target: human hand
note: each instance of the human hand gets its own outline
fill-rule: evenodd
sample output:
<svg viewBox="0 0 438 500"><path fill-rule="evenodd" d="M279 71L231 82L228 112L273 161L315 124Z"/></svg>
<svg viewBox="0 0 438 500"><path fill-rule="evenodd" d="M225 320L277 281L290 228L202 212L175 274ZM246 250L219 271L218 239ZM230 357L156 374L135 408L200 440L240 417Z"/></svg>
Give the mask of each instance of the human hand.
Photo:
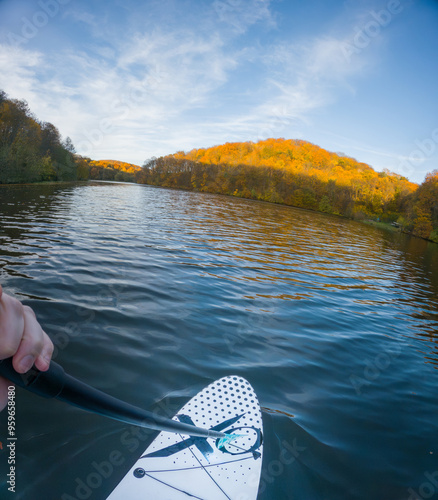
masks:
<svg viewBox="0 0 438 500"><path fill-rule="evenodd" d="M35 364L36 368L42 371L48 370L54 347L53 344L47 335L42 329L36 318L35 314L30 307L22 305L20 301L4 293L0 284L0 359L4 359L9 357L13 357L13 367L19 373L25 373ZM12 384L8 381L0 376L0 411L7 405L7 387Z"/></svg>

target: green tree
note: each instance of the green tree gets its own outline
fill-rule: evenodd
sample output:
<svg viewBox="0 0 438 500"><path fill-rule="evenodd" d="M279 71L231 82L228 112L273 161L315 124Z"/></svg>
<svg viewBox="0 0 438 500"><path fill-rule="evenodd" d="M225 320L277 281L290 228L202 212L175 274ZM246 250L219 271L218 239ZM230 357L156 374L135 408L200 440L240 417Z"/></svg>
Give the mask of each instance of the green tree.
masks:
<svg viewBox="0 0 438 500"><path fill-rule="evenodd" d="M8 98L4 91L0 91L0 183L31 182L45 180L73 180L77 178L77 166L74 154L74 146L68 137L64 143L57 128L51 123L40 123L31 112L26 102Z"/></svg>

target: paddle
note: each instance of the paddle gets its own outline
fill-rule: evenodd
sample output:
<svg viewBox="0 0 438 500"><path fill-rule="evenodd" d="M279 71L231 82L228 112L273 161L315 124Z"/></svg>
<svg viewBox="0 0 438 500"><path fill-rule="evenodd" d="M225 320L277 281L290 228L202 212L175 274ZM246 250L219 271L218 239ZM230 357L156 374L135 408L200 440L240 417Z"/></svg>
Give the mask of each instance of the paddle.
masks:
<svg viewBox="0 0 438 500"><path fill-rule="evenodd" d="M0 361L0 375L9 380L16 385L46 398L55 398L85 410L123 422L160 431L165 431L184 434L196 437L202 437L218 439L230 437L224 433L211 429L205 429L189 424L165 418L131 405L92 387L65 373L64 369L52 360L48 371L44 372L40 371L34 367L25 374L18 374L12 366L12 357Z"/></svg>

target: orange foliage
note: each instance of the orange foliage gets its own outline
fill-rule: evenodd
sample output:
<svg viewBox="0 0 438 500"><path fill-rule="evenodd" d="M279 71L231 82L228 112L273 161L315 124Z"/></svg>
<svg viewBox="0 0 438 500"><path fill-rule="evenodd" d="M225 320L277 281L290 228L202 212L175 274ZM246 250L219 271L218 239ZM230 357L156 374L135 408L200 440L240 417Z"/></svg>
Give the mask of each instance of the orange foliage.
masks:
<svg viewBox="0 0 438 500"><path fill-rule="evenodd" d="M421 184L415 194L409 211L408 220L413 234L429 239L438 243L438 169L426 175L425 181Z"/></svg>
<svg viewBox="0 0 438 500"><path fill-rule="evenodd" d="M145 162L144 171L137 175L137 181L151 184L232 195L280 203L352 217L377 217L390 221L398 219L405 203L418 186L401 176L387 171L378 173L368 165L341 154L333 153L303 140L268 139L260 142L239 142L181 152Z"/></svg>
<svg viewBox="0 0 438 500"><path fill-rule="evenodd" d="M323 186L329 183L335 183L337 189L344 188L349 190L355 203L363 204L362 211L369 215L382 215L388 210L388 206L392 204L391 210L395 212L394 200L408 196L416 190L417 185L399 175L386 171L379 173L368 165L341 154L330 152L311 143L301 140L268 139L258 142L228 143L206 149L195 149L187 153L182 152L166 157L181 160L189 160L193 162L210 165L220 165L226 168L241 166L252 167L267 167L280 170L289 174L305 176L306 180L305 184L313 190L318 186ZM292 204L303 207L303 196L299 193L291 194ZM324 193L315 192L316 199L321 200Z"/></svg>
<svg viewBox="0 0 438 500"><path fill-rule="evenodd" d="M89 162L91 167L104 168L110 168L124 172L128 172L129 173L134 174L141 170L141 167L137 165L119 161L109 160L93 160Z"/></svg>

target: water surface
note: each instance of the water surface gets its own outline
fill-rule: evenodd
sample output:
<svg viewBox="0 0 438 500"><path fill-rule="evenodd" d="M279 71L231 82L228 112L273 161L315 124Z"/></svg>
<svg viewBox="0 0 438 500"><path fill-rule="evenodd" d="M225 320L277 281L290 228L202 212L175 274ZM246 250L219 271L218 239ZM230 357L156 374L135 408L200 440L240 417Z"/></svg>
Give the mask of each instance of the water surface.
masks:
<svg viewBox="0 0 438 500"><path fill-rule="evenodd" d="M265 452L259 500L308 499L385 499L438 498L437 388L438 384L438 246L406 235L387 232L344 219L283 206L219 196L116 183L0 186L0 278L5 290L31 306L57 346L55 358L71 374L130 403L171 416L206 384L229 373L243 376L254 386L262 406L265 430ZM0 498L31 499L104 499L152 439L154 435L53 401L43 400L17 389L17 494L8 494L5 482L8 469L5 449L0 450ZM5 442L6 412L0 415L0 441Z"/></svg>

